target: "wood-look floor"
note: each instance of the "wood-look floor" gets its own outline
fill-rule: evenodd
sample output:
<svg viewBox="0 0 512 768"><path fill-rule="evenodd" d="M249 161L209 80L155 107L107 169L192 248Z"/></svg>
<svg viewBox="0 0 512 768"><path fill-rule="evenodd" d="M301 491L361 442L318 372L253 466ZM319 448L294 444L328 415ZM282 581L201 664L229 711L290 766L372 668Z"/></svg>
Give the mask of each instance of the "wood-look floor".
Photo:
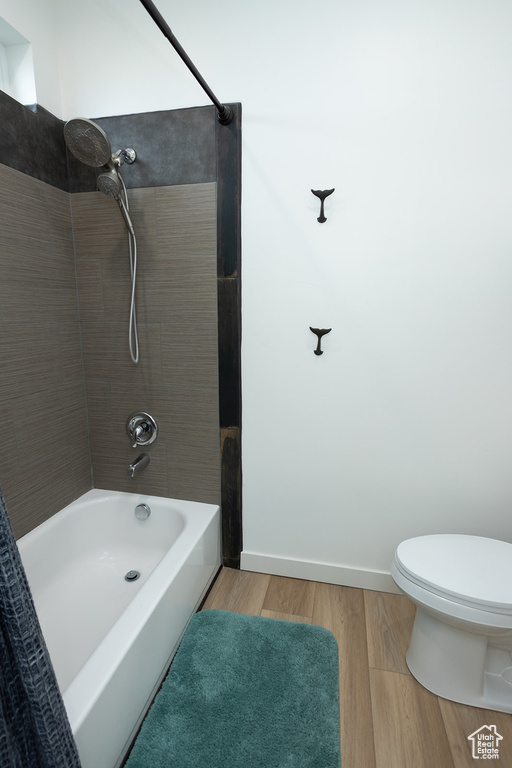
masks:
<svg viewBox="0 0 512 768"><path fill-rule="evenodd" d="M502 738L498 766L512 766L512 715L460 705L437 697L422 687L407 670L405 658L414 616L414 606L404 596L223 568L203 607L321 625L332 631L339 645L341 742L342 768L476 768L468 736L484 725L495 725Z"/></svg>

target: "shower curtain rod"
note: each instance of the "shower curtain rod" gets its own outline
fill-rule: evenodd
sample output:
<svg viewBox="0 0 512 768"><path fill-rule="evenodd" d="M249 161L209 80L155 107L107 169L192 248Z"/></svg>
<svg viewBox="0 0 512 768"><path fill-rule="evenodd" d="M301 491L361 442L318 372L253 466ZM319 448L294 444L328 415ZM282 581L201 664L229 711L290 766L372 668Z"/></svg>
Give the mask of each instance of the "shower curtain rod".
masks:
<svg viewBox="0 0 512 768"><path fill-rule="evenodd" d="M217 98L197 69L172 32L170 28L152 1L153 0L140 0L140 1L166 38L167 38L208 96L217 108L218 112L217 119L223 125L227 125L233 120L233 113L229 106L222 104Z"/></svg>

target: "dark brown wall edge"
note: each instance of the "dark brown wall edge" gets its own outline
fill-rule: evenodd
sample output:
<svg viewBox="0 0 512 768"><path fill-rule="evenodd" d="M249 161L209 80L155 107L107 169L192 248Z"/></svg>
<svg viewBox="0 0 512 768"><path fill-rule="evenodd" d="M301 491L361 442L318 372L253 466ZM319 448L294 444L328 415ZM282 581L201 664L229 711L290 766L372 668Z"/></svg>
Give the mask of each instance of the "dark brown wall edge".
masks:
<svg viewBox="0 0 512 768"><path fill-rule="evenodd" d="M239 568L242 545L242 504L241 497L242 475L241 452L241 231L241 104L230 104L235 119L228 126L216 125L217 175L217 248L219 359L219 408L221 451L221 489L223 562L225 566Z"/></svg>
<svg viewBox="0 0 512 768"><path fill-rule="evenodd" d="M221 469L222 541L223 564L227 567L240 569L240 556L242 545L241 496L241 441L240 429L236 428L221 429Z"/></svg>

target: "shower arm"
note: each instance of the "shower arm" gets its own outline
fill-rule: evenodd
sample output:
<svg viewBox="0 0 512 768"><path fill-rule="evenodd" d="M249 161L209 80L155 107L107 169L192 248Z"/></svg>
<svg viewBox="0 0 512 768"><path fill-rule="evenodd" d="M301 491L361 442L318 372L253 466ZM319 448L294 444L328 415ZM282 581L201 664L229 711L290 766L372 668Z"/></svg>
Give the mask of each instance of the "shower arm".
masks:
<svg viewBox="0 0 512 768"><path fill-rule="evenodd" d="M197 69L172 32L165 20L151 0L140 0L140 1L166 38L167 38L176 51L218 110L217 120L223 125L227 125L233 120L233 113L229 106L222 104L217 98Z"/></svg>

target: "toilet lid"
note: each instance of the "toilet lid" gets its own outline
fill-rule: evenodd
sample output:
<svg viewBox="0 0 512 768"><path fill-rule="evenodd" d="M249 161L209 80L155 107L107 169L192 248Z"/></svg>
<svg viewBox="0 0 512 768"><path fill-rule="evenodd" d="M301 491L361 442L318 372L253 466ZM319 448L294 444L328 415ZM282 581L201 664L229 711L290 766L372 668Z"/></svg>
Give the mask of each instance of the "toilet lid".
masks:
<svg viewBox="0 0 512 768"><path fill-rule="evenodd" d="M405 577L428 590L445 597L476 607L512 615L512 544L492 539L468 535L450 534L441 534L418 537L404 541L398 546L395 556L395 564Z"/></svg>

